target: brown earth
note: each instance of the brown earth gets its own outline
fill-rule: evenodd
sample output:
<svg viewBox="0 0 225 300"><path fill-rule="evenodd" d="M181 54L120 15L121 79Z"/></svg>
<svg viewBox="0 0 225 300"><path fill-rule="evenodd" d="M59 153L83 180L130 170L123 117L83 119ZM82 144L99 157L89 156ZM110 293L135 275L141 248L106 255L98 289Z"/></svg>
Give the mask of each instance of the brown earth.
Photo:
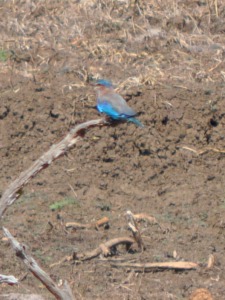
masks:
<svg viewBox="0 0 225 300"><path fill-rule="evenodd" d="M210 291L214 299L225 299L224 275L225 179L225 109L225 74L224 70L225 12L223 1L118 1L89 0L85 1L1 1L0 8L0 102L0 155L1 159L0 188L1 195L14 179L68 132L74 125L99 117L95 108L95 97L92 87L87 83L93 78L107 78L117 85L118 90L135 110L141 112L139 118L146 128L142 129L130 123L91 129L84 138L70 151L31 180L16 203L9 207L1 222L21 242L27 245L31 254L53 279L58 283L60 279L68 280L77 299L182 299L187 299L196 288L204 288ZM86 262L67 262L49 267L75 251L79 253L91 250L111 238L130 235L124 215L128 209L135 213L145 213L156 218L162 228L146 223L140 224L146 249L143 253L135 252L128 254L122 246L109 261L96 258ZM0 293L42 294L47 300L54 298L16 257L9 244L2 239L0 243L0 273L23 279L18 286L0 285ZM197 270L178 272L172 271L135 273L130 269L111 268L110 260L115 258L127 261L144 262L171 261L175 250L180 259L199 263L201 267ZM74 221L86 224L105 216L110 219L109 227L68 232L63 227L64 222ZM210 269L205 269L210 254L214 255L216 264ZM49 221L54 228L48 231Z"/></svg>

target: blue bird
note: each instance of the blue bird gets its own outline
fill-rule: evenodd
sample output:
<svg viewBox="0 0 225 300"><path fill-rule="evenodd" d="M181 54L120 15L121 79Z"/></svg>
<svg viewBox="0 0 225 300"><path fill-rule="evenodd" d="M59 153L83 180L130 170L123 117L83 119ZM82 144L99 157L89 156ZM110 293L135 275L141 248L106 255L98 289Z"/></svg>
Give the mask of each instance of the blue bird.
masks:
<svg viewBox="0 0 225 300"><path fill-rule="evenodd" d="M97 95L97 108L100 113L104 113L105 114L114 120L127 121L135 123L136 125L140 127L144 127L144 125L137 119L134 117L138 114L131 108L130 108L126 101L118 94L114 91L114 88L111 82L108 81L103 79L100 79L94 84Z"/></svg>

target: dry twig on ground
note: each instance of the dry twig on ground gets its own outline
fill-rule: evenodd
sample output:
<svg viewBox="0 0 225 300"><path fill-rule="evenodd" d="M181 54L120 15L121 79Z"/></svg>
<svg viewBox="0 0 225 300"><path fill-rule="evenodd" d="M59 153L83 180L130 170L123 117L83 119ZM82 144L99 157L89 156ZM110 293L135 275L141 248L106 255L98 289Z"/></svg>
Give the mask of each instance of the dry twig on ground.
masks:
<svg viewBox="0 0 225 300"><path fill-rule="evenodd" d="M83 224L75 222L69 222L65 224L65 228L68 229L72 228L75 229L83 229L94 228L98 230L98 228L108 223L109 221L110 220L106 217L105 217L101 219L95 222L94 222L87 224Z"/></svg>
<svg viewBox="0 0 225 300"><path fill-rule="evenodd" d="M165 262L145 263L112 263L110 264L114 267L127 268L131 268L138 272L142 272L144 271L146 272L156 270L164 270L168 269L181 270L190 270L197 269L198 265L197 263L180 261L178 262Z"/></svg>
<svg viewBox="0 0 225 300"><path fill-rule="evenodd" d="M138 213L140 214L135 214L133 215L136 221L146 220L151 224L158 224L158 223L155 217L149 216L148 214L144 213Z"/></svg>

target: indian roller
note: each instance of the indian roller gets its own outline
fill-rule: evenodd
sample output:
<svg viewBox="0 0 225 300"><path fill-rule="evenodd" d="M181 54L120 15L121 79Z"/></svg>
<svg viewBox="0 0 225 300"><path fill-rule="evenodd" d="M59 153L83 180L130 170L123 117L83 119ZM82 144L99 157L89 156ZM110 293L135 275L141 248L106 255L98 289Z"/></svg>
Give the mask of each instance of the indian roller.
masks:
<svg viewBox="0 0 225 300"><path fill-rule="evenodd" d="M131 108L130 108L126 101L125 101L123 97L122 97L114 91L114 88L111 82L103 79L99 79L94 85L95 85L95 89L97 94L97 108L100 113L103 113L110 117L111 119L116 120L123 121L127 121L135 123L136 125L140 127L144 127L144 125L137 119L134 117L138 114Z"/></svg>

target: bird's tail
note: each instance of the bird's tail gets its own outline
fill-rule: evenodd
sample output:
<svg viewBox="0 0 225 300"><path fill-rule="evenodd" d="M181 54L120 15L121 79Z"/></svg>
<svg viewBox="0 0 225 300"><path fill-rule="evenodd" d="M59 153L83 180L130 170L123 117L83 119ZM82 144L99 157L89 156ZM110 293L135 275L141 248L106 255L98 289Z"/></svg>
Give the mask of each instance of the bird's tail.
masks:
<svg viewBox="0 0 225 300"><path fill-rule="evenodd" d="M143 128L144 126L139 120L133 117L131 117L127 119L129 120L128 121L132 122L138 126Z"/></svg>

